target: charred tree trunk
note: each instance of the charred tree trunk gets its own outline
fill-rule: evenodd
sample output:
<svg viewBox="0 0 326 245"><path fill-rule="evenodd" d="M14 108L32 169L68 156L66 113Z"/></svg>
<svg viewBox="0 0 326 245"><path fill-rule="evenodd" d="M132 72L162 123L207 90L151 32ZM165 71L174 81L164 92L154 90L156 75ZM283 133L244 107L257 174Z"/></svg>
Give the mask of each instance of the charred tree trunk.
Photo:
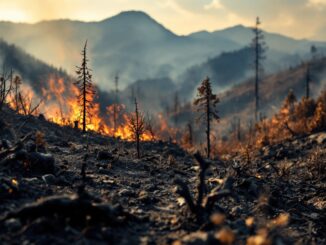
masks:
<svg viewBox="0 0 326 245"><path fill-rule="evenodd" d="M310 75L310 68L308 63L306 74L306 90L305 88L306 92L305 90L306 94L306 95L307 100L310 96L310 78L311 80Z"/></svg>
<svg viewBox="0 0 326 245"><path fill-rule="evenodd" d="M210 97L209 92L207 89L206 102L206 112L207 126L206 130L207 144L207 158L210 158L210 146L211 148L210 143Z"/></svg>
<svg viewBox="0 0 326 245"><path fill-rule="evenodd" d="M86 89L86 66L83 66L83 120L82 122L83 132L86 132L86 94L87 96ZM86 60L86 51L84 48L84 60Z"/></svg>
<svg viewBox="0 0 326 245"><path fill-rule="evenodd" d="M137 154L137 158L140 158L140 133L138 129L139 127L139 116L137 102L136 103L136 129L137 127L136 134L136 146Z"/></svg>
<svg viewBox="0 0 326 245"><path fill-rule="evenodd" d="M255 51L255 120L256 124L258 122L259 104L259 69L259 53L258 40L256 40ZM258 39L258 37L255 38Z"/></svg>

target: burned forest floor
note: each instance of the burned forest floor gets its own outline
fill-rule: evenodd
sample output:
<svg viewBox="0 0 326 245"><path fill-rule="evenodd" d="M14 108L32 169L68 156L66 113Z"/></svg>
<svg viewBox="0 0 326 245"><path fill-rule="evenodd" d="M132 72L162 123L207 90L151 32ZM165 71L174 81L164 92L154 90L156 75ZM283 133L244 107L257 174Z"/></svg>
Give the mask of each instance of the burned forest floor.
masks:
<svg viewBox="0 0 326 245"><path fill-rule="evenodd" d="M7 244L247 244L251 245L268 244L326 244L326 188L326 133L324 132L293 138L276 145L268 146L243 154L225 156L220 160L209 161L189 154L176 145L171 143L158 141L141 143L142 158L137 160L134 143L106 137L93 133L84 134L80 131L67 127L61 127L47 121L42 117L22 116L5 109L0 118L0 244Z"/></svg>

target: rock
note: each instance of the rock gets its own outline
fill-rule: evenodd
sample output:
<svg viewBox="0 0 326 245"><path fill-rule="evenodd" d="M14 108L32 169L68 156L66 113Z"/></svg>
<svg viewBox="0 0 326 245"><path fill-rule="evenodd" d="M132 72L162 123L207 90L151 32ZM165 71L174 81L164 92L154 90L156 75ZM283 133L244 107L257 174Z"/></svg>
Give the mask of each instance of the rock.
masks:
<svg viewBox="0 0 326 245"><path fill-rule="evenodd" d="M230 212L231 215L236 216L240 215L241 214L243 209L242 210L241 206L236 206L232 207L232 208Z"/></svg>
<svg viewBox="0 0 326 245"><path fill-rule="evenodd" d="M320 133L316 139L316 142L319 144L325 144L326 142L326 133Z"/></svg>
<svg viewBox="0 0 326 245"><path fill-rule="evenodd" d="M47 175L43 175L42 178L42 179L46 184L50 185L54 185L58 182L57 181L56 177L52 174L45 174Z"/></svg>
<svg viewBox="0 0 326 245"><path fill-rule="evenodd" d="M30 167L31 171L43 174L48 174L46 173L53 174L55 171L55 161L54 157L50 154L48 154L42 153L35 152L28 154L27 160L28 158L30 165Z"/></svg>
<svg viewBox="0 0 326 245"><path fill-rule="evenodd" d="M214 242L212 241L212 237L209 234L209 233L201 231L197 231L189 234L182 238L181 243L178 244L188 245L200 245L211 244L210 242ZM175 243L177 244L179 243ZM211 243L213 244L215 243ZM217 244L216 242L215 244Z"/></svg>
<svg viewBox="0 0 326 245"><path fill-rule="evenodd" d="M99 151L97 155L97 160L113 160L114 158L112 154L110 152L106 151Z"/></svg>
<svg viewBox="0 0 326 245"><path fill-rule="evenodd" d="M21 226L21 222L17 219L16 218L13 218L9 219L5 221L5 225L6 229L10 232L15 232L19 230Z"/></svg>
<svg viewBox="0 0 326 245"><path fill-rule="evenodd" d="M135 193L131 190L127 189L123 189L118 192L119 196L132 197L136 196L135 195Z"/></svg>

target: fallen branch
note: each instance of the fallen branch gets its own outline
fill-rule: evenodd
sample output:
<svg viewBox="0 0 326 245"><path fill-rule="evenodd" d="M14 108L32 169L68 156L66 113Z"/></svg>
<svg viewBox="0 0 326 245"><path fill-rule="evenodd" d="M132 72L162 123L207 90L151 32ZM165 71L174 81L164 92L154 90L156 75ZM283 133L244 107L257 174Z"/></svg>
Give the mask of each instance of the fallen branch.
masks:
<svg viewBox="0 0 326 245"><path fill-rule="evenodd" d="M34 133L29 133L19 140L15 144L12 148L4 150L0 152L0 160L6 157L10 154L17 152L23 148L23 143L28 140L30 139L33 134Z"/></svg>

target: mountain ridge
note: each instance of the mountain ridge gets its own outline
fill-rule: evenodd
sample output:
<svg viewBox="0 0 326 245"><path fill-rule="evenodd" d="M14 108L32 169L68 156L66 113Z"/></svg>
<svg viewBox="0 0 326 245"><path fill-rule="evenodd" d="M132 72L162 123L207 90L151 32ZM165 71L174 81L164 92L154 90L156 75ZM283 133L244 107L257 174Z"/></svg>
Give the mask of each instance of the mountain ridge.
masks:
<svg viewBox="0 0 326 245"><path fill-rule="evenodd" d="M113 77L119 72L121 78L120 85L125 87L137 80L161 77L169 77L177 81L177 77L191 67L205 62L209 59L217 56L224 52L231 52L242 48L250 44L252 35L250 28L240 25L213 32L204 31L186 35L177 35L158 22L145 12L141 11L126 11L100 21L86 22L67 19L44 21L33 24L6 22L0 22L0 36L6 41L22 48L32 55L49 64L58 67L64 67L68 72L73 73L75 67L80 61L80 51L86 39L89 40L89 51L91 65L94 69L94 77L102 89L110 90L113 85ZM303 57L307 54L311 45L316 43L309 41L299 41L286 37L267 33L266 40L271 43L267 56L273 63L284 66L283 58L287 55L297 54ZM326 43L317 43L326 47ZM276 47L282 47L279 51Z"/></svg>

